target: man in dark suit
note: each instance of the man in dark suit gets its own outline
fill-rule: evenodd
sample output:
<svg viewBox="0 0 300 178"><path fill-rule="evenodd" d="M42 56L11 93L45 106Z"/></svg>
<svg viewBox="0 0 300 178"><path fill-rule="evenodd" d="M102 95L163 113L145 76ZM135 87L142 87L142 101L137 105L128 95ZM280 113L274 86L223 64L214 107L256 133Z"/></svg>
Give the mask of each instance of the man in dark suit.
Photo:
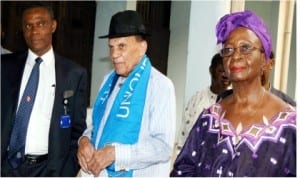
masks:
<svg viewBox="0 0 300 178"><path fill-rule="evenodd" d="M23 13L22 22L22 26L24 38L29 49L25 52L2 55L1 58L1 176L41 176L45 177L52 176L76 176L79 169L79 165L77 159L78 139L86 128L86 104L87 74L85 69L67 59L55 54L52 47L52 35L56 29L57 23L54 17L52 9L46 5L42 4L37 4L26 9ZM42 62L39 65L39 80L33 106L30 113L28 125L26 125L26 132L22 133L25 137L24 141L23 152L16 152L21 154L15 157L20 158L18 164L13 164L9 156L12 149L11 143L15 141L12 136L17 126L18 111L21 107L23 100L22 96L25 95L26 102L30 102L31 98L24 94L27 87L27 83L37 57L41 58Z"/></svg>

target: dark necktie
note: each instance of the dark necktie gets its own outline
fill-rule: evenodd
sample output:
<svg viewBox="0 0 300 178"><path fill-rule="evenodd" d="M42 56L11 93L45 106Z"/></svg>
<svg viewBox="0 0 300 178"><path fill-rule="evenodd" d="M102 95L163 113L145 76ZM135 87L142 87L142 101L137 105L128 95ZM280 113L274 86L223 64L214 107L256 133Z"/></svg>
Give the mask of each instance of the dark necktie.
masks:
<svg viewBox="0 0 300 178"><path fill-rule="evenodd" d="M35 99L36 93L38 87L39 75L39 66L42 61L42 59L41 58L37 58L34 66L32 70L28 81L21 100L20 103L19 108L16 114L15 122L13 128L10 140L8 151L8 160L11 165L13 168L17 168L23 160L24 156L25 148L25 142L27 133L27 129L29 121L29 120Z"/></svg>

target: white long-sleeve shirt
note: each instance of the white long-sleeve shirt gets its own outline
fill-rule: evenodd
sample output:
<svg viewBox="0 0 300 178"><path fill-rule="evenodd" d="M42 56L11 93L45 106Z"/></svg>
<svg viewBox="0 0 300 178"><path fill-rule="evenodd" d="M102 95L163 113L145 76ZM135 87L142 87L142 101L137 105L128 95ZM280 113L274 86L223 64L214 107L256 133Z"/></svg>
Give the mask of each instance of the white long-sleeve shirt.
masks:
<svg viewBox="0 0 300 178"><path fill-rule="evenodd" d="M39 82L35 100L30 118L28 125L26 140L25 149L25 154L43 155L48 153L48 141L51 116L54 103L55 89L55 85L56 81L55 76L55 58L53 48L52 48L40 58L44 61L39 65L40 70ZM33 67L35 63L35 60L38 56L29 49L27 58L23 74L21 86L20 90L19 99L18 105L19 105L28 81Z"/></svg>
<svg viewBox="0 0 300 178"><path fill-rule="evenodd" d="M171 158L175 139L176 117L176 111L175 90L172 81L152 67L148 86L140 132L138 142L132 145L126 144L115 144L115 166L116 172L125 168L126 170L133 169L133 177L169 177ZM107 107L99 127L101 133L116 95L119 90L119 84L121 81L120 77L108 101ZM92 127L88 127L83 135L91 138ZM99 176L107 176L106 171L102 171ZM107 74L101 86L102 87L110 74Z"/></svg>
<svg viewBox="0 0 300 178"><path fill-rule="evenodd" d="M215 103L218 95L214 93L210 90L210 86L208 86L201 90L202 91L197 91L190 99L186 107L184 112L184 116L180 131L180 133L178 139L177 148L179 152L182 146L183 146L188 135L191 129L195 123L203 109L208 107Z"/></svg>

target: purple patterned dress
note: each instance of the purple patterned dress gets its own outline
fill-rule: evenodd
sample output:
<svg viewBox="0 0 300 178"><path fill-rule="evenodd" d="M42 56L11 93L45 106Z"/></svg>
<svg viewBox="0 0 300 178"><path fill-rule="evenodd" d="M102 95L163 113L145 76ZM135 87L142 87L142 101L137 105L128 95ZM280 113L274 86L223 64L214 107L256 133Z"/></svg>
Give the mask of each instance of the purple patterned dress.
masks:
<svg viewBox="0 0 300 178"><path fill-rule="evenodd" d="M222 109L220 104L216 103L202 113L192 129L180 153L176 159L171 175L175 177L200 177L204 176L221 177L250 177L279 176L283 177L290 176L296 176L296 111L292 108L288 108L277 114L269 121L265 120L264 124L256 125L244 129L238 135L229 121L221 117Z"/></svg>

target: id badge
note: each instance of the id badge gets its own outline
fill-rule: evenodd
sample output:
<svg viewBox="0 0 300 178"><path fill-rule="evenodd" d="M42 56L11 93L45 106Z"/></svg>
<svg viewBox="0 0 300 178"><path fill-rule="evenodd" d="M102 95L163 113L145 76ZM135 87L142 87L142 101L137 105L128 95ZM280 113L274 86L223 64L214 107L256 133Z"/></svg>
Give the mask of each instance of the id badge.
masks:
<svg viewBox="0 0 300 178"><path fill-rule="evenodd" d="M62 115L60 118L60 127L63 128L69 128L71 124L71 119L69 115Z"/></svg>

